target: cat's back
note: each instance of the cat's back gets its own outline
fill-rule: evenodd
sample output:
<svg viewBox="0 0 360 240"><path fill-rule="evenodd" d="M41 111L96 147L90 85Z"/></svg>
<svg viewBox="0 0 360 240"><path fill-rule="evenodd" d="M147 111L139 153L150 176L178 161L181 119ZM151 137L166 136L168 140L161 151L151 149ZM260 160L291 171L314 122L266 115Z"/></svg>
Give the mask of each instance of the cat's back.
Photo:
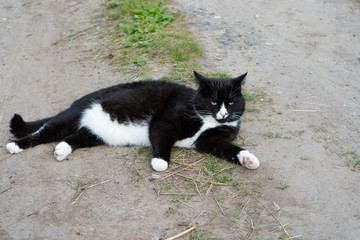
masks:
<svg viewBox="0 0 360 240"><path fill-rule="evenodd" d="M171 98L183 98L185 99L192 96L195 92L195 90L186 86L166 81L156 80L151 81L140 81L128 83L123 83L109 87L101 89L84 96L76 101L72 104L76 106L76 105L85 107L85 106L95 102L110 102L114 103L120 101L123 103L128 101L141 103L158 103L169 100Z"/></svg>
<svg viewBox="0 0 360 240"><path fill-rule="evenodd" d="M178 84L166 81L162 81L142 81L123 84L116 85L116 86L105 89L101 92L101 95L106 98L118 97L120 95L124 95L129 94L130 97L135 96L138 98L144 98L148 101L152 99L155 100L161 101L162 98L167 98L171 96L184 95L192 94L196 91L190 88L183 85Z"/></svg>

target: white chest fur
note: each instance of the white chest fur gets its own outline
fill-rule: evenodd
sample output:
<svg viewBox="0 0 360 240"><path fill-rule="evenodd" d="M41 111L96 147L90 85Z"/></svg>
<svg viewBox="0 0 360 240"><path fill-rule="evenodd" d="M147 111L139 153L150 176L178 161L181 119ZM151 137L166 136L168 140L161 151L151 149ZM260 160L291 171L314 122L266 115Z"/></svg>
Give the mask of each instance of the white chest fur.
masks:
<svg viewBox="0 0 360 240"><path fill-rule="evenodd" d="M206 116L208 117L202 117L203 123L202 127L196 133L193 137L187 138L176 142L175 145L175 146L179 147L188 148L193 148L195 142L201 134L202 133L207 130L213 128L221 126L231 126L235 127L238 125L238 121L231 122L227 123L220 123L217 121L211 116Z"/></svg>

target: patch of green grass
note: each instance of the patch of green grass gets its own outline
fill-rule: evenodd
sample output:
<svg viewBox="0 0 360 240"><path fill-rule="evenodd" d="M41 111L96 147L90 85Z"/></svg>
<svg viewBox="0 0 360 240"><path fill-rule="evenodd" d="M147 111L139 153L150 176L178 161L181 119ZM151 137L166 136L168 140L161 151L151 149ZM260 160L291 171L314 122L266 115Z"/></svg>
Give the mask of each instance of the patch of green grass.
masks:
<svg viewBox="0 0 360 240"><path fill-rule="evenodd" d="M217 203L221 203L223 201L223 197L222 196L219 196L215 197L215 199Z"/></svg>
<svg viewBox="0 0 360 240"><path fill-rule="evenodd" d="M168 41L169 50L169 55L171 56L174 61L178 61L182 62L183 61L187 61L191 59L193 53L199 53L201 49L199 44L193 41L193 39L189 36L181 36L176 39L181 40L179 41Z"/></svg>
<svg viewBox="0 0 360 240"><path fill-rule="evenodd" d="M150 81L155 80L153 78L148 76L149 77L146 77L142 80L145 81Z"/></svg>
<svg viewBox="0 0 360 240"><path fill-rule="evenodd" d="M133 9L138 6L138 4L146 1L141 1L123 0L110 0L103 3L101 4L104 6L108 9L120 8L120 13L124 13L124 14L128 12L132 9Z"/></svg>
<svg viewBox="0 0 360 240"><path fill-rule="evenodd" d="M257 89L253 92L248 91L250 90L245 89L241 92L243 92L243 95L246 101L249 102L254 103L260 101L264 101L266 94L263 90Z"/></svg>
<svg viewBox="0 0 360 240"><path fill-rule="evenodd" d="M253 118L245 117L244 117L242 118L242 122L253 122L258 119Z"/></svg>
<svg viewBox="0 0 360 240"><path fill-rule="evenodd" d="M107 19L107 23L113 27L108 27L111 38L107 42L106 46L107 51L111 51L107 55L114 59L113 63L121 70L130 70L136 72L143 72L140 74L145 74L152 69L152 64L171 64L183 67L171 67L169 79L175 81L189 81L189 73L193 71L197 58L202 55L202 49L198 43L194 40L184 20L184 16L170 12L164 5L164 1L156 0L112 0L107 1L102 4L105 8L102 15ZM151 66L147 70L145 66Z"/></svg>
<svg viewBox="0 0 360 240"><path fill-rule="evenodd" d="M240 184L236 184L236 187L238 191L244 193L245 196L257 197L258 194L254 191L254 189L257 184L251 183L238 183Z"/></svg>
<svg viewBox="0 0 360 240"><path fill-rule="evenodd" d="M183 63L181 64L176 64L176 67L173 67L168 75L165 76L160 79L161 80L172 81L180 83L187 82L191 79L194 79L193 73L192 69L197 68L197 64L196 63L192 63L192 67L190 63Z"/></svg>
<svg viewBox="0 0 360 240"><path fill-rule="evenodd" d="M226 174L222 174L218 175L214 176L214 177L216 181L216 182L221 183L225 183L232 182L233 178L230 176Z"/></svg>
<svg viewBox="0 0 360 240"><path fill-rule="evenodd" d="M275 133L270 131L266 133L265 136L269 138L281 138L282 137L281 134L277 133Z"/></svg>
<svg viewBox="0 0 360 240"><path fill-rule="evenodd" d="M187 201L191 199L191 196L189 195L184 195L180 198L184 201Z"/></svg>
<svg viewBox="0 0 360 240"><path fill-rule="evenodd" d="M259 113L260 111L258 108L254 107L247 107L246 110L247 112L254 113Z"/></svg>
<svg viewBox="0 0 360 240"><path fill-rule="evenodd" d="M171 189L171 184L168 183L164 181L161 181L160 184L160 189L166 191Z"/></svg>
<svg viewBox="0 0 360 240"><path fill-rule="evenodd" d="M117 1L112 0L104 3L108 10L109 11L102 14L106 16L108 14L113 19L122 19L115 27L121 30L120 35L127 35L128 37L123 47L146 47L150 45L152 34L160 31L165 26L169 24L174 20L175 16L164 8L162 1L129 0Z"/></svg>
<svg viewBox="0 0 360 240"><path fill-rule="evenodd" d="M343 154L345 156L351 157L350 158L350 163L354 169L359 169L360 171L360 155L356 152L358 151L348 151Z"/></svg>
<svg viewBox="0 0 360 240"><path fill-rule="evenodd" d="M190 239L193 240L203 240L210 239L208 238L212 235L210 233L200 230L198 231L196 231L191 234Z"/></svg>
<svg viewBox="0 0 360 240"><path fill-rule="evenodd" d="M287 184L283 184L285 185L276 186L275 188L276 188L280 190L284 190L288 188L289 187L291 186Z"/></svg>
<svg viewBox="0 0 360 240"><path fill-rule="evenodd" d="M224 167L222 163L220 163L218 158L214 156L209 154L206 154L204 155L205 159L205 165L207 169L214 173L217 173L224 169Z"/></svg>
<svg viewBox="0 0 360 240"><path fill-rule="evenodd" d="M204 73L203 75L210 78L231 78L233 77L229 74L225 72L221 72L217 73Z"/></svg>
<svg viewBox="0 0 360 240"><path fill-rule="evenodd" d="M326 133L327 131L327 129L325 127L321 126L310 125L309 127L316 133Z"/></svg>
<svg viewBox="0 0 360 240"><path fill-rule="evenodd" d="M240 208L242 208L244 204L244 202L240 201L239 201L235 204Z"/></svg>
<svg viewBox="0 0 360 240"><path fill-rule="evenodd" d="M290 131L292 130L288 131L288 133L295 137L300 137L306 132L303 130Z"/></svg>
<svg viewBox="0 0 360 240"><path fill-rule="evenodd" d="M220 214L216 211L212 211L210 219L210 221L214 221L219 215Z"/></svg>
<svg viewBox="0 0 360 240"><path fill-rule="evenodd" d="M139 147L137 151L137 155L146 155L147 157L151 157L151 151L150 147L147 147L143 146L145 147Z"/></svg>
<svg viewBox="0 0 360 240"><path fill-rule="evenodd" d="M167 208L169 209L166 209L165 213L168 215L170 215L175 214L175 210L171 208Z"/></svg>
<svg viewBox="0 0 360 240"><path fill-rule="evenodd" d="M241 215L240 213L234 213L230 216L236 219L239 219Z"/></svg>
<svg viewBox="0 0 360 240"><path fill-rule="evenodd" d="M138 66L142 67L146 65L146 64L153 63L154 63L153 61L149 61L144 58L140 56L141 57L136 57L135 56L134 61L133 63Z"/></svg>
<svg viewBox="0 0 360 240"><path fill-rule="evenodd" d="M205 175L207 175L209 179L207 180L222 183L227 183L232 182L234 181L233 177L226 173L227 172L236 167L236 165L232 164L229 163L216 157L209 154L204 154L205 160L205 166L203 170L204 170Z"/></svg>
<svg viewBox="0 0 360 240"><path fill-rule="evenodd" d="M228 229L229 229L233 227L235 223L234 221L230 221L227 223Z"/></svg>
<svg viewBox="0 0 360 240"><path fill-rule="evenodd" d="M256 100L256 99L255 95L249 93L245 91L243 91L243 95L246 101L249 102L255 102Z"/></svg>

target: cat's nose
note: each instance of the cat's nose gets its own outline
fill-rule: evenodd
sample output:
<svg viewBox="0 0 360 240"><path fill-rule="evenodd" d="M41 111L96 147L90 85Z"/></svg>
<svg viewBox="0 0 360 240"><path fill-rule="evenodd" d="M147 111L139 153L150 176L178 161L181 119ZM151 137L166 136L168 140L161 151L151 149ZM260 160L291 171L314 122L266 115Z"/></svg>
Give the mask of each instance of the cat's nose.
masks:
<svg viewBox="0 0 360 240"><path fill-rule="evenodd" d="M228 112L224 104L223 104L220 109L218 113L216 115L216 119L221 120L225 120L223 119L227 118L228 114Z"/></svg>

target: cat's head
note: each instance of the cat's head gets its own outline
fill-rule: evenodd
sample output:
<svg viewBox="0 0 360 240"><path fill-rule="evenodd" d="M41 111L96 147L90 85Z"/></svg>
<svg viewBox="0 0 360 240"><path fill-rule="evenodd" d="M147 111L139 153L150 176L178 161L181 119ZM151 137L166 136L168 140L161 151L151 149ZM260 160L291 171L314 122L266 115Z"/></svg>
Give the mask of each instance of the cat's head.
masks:
<svg viewBox="0 0 360 240"><path fill-rule="evenodd" d="M204 117L211 116L217 121L221 123L237 121L243 114L245 110L245 100L242 94L241 89L241 85L247 74L246 73L236 78L210 78L203 76L196 72L194 72L196 80L200 84L196 94L194 103L196 110L200 116Z"/></svg>

